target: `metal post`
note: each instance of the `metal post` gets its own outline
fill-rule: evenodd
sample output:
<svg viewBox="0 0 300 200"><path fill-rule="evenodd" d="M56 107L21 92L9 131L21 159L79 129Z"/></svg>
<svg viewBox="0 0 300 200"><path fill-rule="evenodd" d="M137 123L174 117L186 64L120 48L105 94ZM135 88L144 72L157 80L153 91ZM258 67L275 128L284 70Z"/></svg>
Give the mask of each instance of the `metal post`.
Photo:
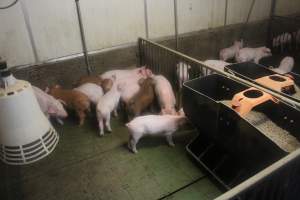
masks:
<svg viewBox="0 0 300 200"><path fill-rule="evenodd" d="M87 49L86 44L85 38L83 25L82 22L80 7L79 0L75 0L76 4L76 7L78 19L80 31L80 33L82 45L84 56L85 61L87 69L87 73L90 74L92 73L90 72L92 72L89 64L88 53Z"/></svg>
<svg viewBox="0 0 300 200"><path fill-rule="evenodd" d="M249 11L247 15L246 22L244 24L243 29L242 27L241 38L240 36L241 40L243 38L246 27L250 19L251 14L255 3L256 1L257 0L252 0L252 3L251 3Z"/></svg>
<svg viewBox="0 0 300 200"><path fill-rule="evenodd" d="M267 32L267 44L272 44L271 37L271 30L272 22L274 15L276 7L276 0L272 0L271 5L270 13L269 18Z"/></svg>
<svg viewBox="0 0 300 200"><path fill-rule="evenodd" d="M144 11L145 25L145 30L147 40L149 37L149 32L148 17L148 10L147 6L148 8L147 4L147 0L144 0Z"/></svg>
<svg viewBox="0 0 300 200"><path fill-rule="evenodd" d="M175 50L178 51L178 43L179 45L178 40L178 19L177 4L177 0L174 0L174 11L175 27Z"/></svg>
<svg viewBox="0 0 300 200"><path fill-rule="evenodd" d="M36 45L33 37L33 33L31 28L29 16L27 8L24 1L20 1L21 8L23 15L25 23L26 28L29 36L29 38L31 45L35 61L35 63L38 63L40 61L38 56L37 51Z"/></svg>
<svg viewBox="0 0 300 200"><path fill-rule="evenodd" d="M224 21L224 25L225 27L227 23L227 19L228 5L228 0L226 0L225 5L225 12Z"/></svg>

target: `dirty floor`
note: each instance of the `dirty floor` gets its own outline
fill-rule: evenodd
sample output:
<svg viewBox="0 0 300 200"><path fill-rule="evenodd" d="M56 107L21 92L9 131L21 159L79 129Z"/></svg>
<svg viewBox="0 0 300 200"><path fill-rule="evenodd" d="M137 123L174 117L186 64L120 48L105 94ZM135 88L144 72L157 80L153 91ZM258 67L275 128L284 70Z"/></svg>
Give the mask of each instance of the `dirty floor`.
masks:
<svg viewBox="0 0 300 200"><path fill-rule="evenodd" d="M139 151L138 155L128 151L126 144L128 137L128 132L124 125L117 119L112 120L113 133L107 134L103 137L99 137L96 122L90 118L83 127L78 127L73 120L66 120L64 126L55 125L56 129L60 135L60 140L54 152L47 157L36 163L25 166L8 166L4 164L0 163L0 199L5 200L88 200L107 200L111 199L122 200L133 199L137 200L172 199L197 199L206 200L215 198L221 194L220 190L196 165L187 154L185 150L185 145L197 134L192 130L184 130L176 133L174 139L176 146L172 148L168 146L163 138L145 138L141 140L137 147Z"/></svg>

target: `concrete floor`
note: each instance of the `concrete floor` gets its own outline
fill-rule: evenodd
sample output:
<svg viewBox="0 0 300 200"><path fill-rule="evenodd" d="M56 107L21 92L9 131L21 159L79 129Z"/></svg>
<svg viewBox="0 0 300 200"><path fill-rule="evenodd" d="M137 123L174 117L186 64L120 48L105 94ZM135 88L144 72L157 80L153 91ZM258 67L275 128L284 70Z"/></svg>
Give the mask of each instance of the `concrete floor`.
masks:
<svg viewBox="0 0 300 200"><path fill-rule="evenodd" d="M104 199L114 199L118 200L122 199L202 199L200 200L212 199L221 194L221 190L205 175L189 157L185 150L185 145L197 134L192 130L180 131L176 133L174 139L176 146L173 148L168 146L163 138L143 138L138 145L139 154L130 153L127 148L128 133L121 121L113 118L112 123L113 133L105 135L104 137L99 138L96 122L90 118L83 127L78 127L72 119L66 120L64 126L56 126L57 131L60 133L60 141L54 152L46 158L36 163L25 166L8 166L0 163L0 199L11 200L49 200Z"/></svg>

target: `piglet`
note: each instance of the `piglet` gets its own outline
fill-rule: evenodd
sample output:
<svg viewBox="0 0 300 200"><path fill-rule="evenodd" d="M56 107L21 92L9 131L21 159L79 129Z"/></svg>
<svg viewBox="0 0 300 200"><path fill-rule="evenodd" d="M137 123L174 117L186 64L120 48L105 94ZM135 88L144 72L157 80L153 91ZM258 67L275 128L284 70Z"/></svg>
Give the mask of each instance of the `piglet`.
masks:
<svg viewBox="0 0 300 200"><path fill-rule="evenodd" d="M212 68L219 70L224 71L224 69L226 66L232 64L221 60L206 60L205 59L204 64ZM206 74L207 75L209 75L213 73L212 70L207 69Z"/></svg>
<svg viewBox="0 0 300 200"><path fill-rule="evenodd" d="M291 72L294 66L294 61L293 57L292 57L287 56L283 58L280 63L279 67L277 68L271 69L275 72L281 74L285 74Z"/></svg>
<svg viewBox="0 0 300 200"><path fill-rule="evenodd" d="M133 119L133 120L126 124L129 130L130 136L128 144L128 148L133 151L131 152L137 153L136 145L141 138L147 135L156 136L156 135L160 135L165 136L167 141L170 146L174 146L175 145L172 138L173 133L182 125L186 122L186 118L182 110L176 115L152 115L140 116Z"/></svg>
<svg viewBox="0 0 300 200"><path fill-rule="evenodd" d="M128 114L131 116L138 116L145 110L151 106L154 100L155 96L153 86L153 80L152 78L149 78L145 79L140 79L139 81L140 89L138 93L133 96L134 97L130 99L126 107L127 107Z"/></svg>
<svg viewBox="0 0 300 200"><path fill-rule="evenodd" d="M109 78L106 78L102 80L101 86L104 92L105 93L106 93L112 88L113 84L113 80Z"/></svg>
<svg viewBox="0 0 300 200"><path fill-rule="evenodd" d="M235 57L235 55L242 47L243 49L243 40L239 41L234 41L234 44L231 46L227 48L222 49L219 54L220 60L226 61L227 60Z"/></svg>
<svg viewBox="0 0 300 200"><path fill-rule="evenodd" d="M139 80L141 78L145 78L146 69L145 67L142 67L138 68L131 69L117 70L111 70L104 73L99 76L103 79L107 78L111 78L114 74L116 78L116 82L118 82L125 79L132 77L138 77L135 79Z"/></svg>
<svg viewBox="0 0 300 200"><path fill-rule="evenodd" d="M176 101L171 84L170 83L164 76L160 75L154 75L150 76L152 77L154 85L155 93L158 99L160 106L161 110L161 114L174 114L176 113L175 108Z"/></svg>
<svg viewBox="0 0 300 200"><path fill-rule="evenodd" d="M140 90L140 86L139 81L142 79L152 76L152 72L150 69L146 69L144 68L138 73L133 73L127 76L120 79L119 79L117 83L121 86L121 100L126 104L128 104L129 100L133 98L139 91Z"/></svg>
<svg viewBox="0 0 300 200"><path fill-rule="evenodd" d="M95 84L91 83L86 83L84 84L79 86L79 87L73 89L76 91L78 91L86 95L93 104L96 105L99 101L100 99L103 95L103 91L101 87Z"/></svg>
<svg viewBox="0 0 300 200"><path fill-rule="evenodd" d="M72 85L75 87L77 87L82 85L86 83L92 83L97 85L101 87L103 87L102 88L104 92L105 93L111 89L113 83L111 79L109 78L107 78L103 79L98 76L88 75L90 76L84 76L80 78L77 82Z"/></svg>
<svg viewBox="0 0 300 200"><path fill-rule="evenodd" d="M184 82L186 81L189 80L189 71L191 68L191 66L182 62L181 62L177 64L176 69L177 76L180 88L182 88L183 81Z"/></svg>
<svg viewBox="0 0 300 200"><path fill-rule="evenodd" d="M68 108L75 110L79 118L79 124L80 126L83 125L86 115L87 110L89 113L90 111L90 102L87 96L81 92L74 90L69 90L63 89L58 85L55 86L50 88L48 93L53 96L57 99L61 99L67 107Z"/></svg>
<svg viewBox="0 0 300 200"><path fill-rule="evenodd" d="M236 61L238 62L242 62L253 61L258 64L259 60L262 58L267 57L272 55L271 51L269 48L265 47L260 47L256 48L243 48L238 51L235 56Z"/></svg>
<svg viewBox="0 0 300 200"><path fill-rule="evenodd" d="M102 86L102 79L98 76L92 75L88 75L90 76L84 76L80 77L80 78L77 82L72 85L75 87L77 87L82 85L86 83L93 83L99 86Z"/></svg>
<svg viewBox="0 0 300 200"><path fill-rule="evenodd" d="M117 115L117 109L121 94L120 93L120 86L116 84L115 80L116 80L115 76L113 76L113 79L114 83L111 89L106 94L101 97L98 103L96 108L96 112L100 130L100 136L103 136L104 134L104 122L105 120L105 125L108 131L111 132L112 130L110 124L111 113L113 110L116 117Z"/></svg>
<svg viewBox="0 0 300 200"><path fill-rule="evenodd" d="M61 120L61 118L66 118L68 115L61 102L45 92L38 88L34 86L32 86L33 90L38 102L41 109L47 118L52 117L56 119L60 124L64 124L63 123Z"/></svg>

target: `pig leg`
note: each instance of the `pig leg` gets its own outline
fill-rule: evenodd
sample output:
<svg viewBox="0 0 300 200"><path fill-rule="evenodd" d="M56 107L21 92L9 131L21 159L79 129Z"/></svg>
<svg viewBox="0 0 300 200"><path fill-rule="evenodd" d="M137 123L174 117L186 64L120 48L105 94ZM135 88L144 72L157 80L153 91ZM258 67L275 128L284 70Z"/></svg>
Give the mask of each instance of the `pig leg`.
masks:
<svg viewBox="0 0 300 200"><path fill-rule="evenodd" d="M133 153L138 153L137 148L136 150L136 145L141 137L140 134L133 134L130 139L130 144L128 145L132 148L129 149L131 149Z"/></svg>
<svg viewBox="0 0 300 200"><path fill-rule="evenodd" d="M174 147L175 145L173 141L172 134L174 132L169 132L171 133L167 133L166 137L167 143L168 141L169 146Z"/></svg>
<svg viewBox="0 0 300 200"><path fill-rule="evenodd" d="M115 108L113 112L114 112L114 116L117 117L118 117L117 108Z"/></svg>
<svg viewBox="0 0 300 200"><path fill-rule="evenodd" d="M79 119L79 126L82 126L84 122L86 116L84 111L80 110L77 111L77 112Z"/></svg>
<svg viewBox="0 0 300 200"><path fill-rule="evenodd" d="M105 125L108 131L111 132L112 132L112 130L110 124L110 116L111 118L110 114L111 113L107 114L106 119Z"/></svg>
<svg viewBox="0 0 300 200"><path fill-rule="evenodd" d="M98 120L100 132L100 134L99 132L100 136L103 136L104 134L104 129L103 118L99 118Z"/></svg>

